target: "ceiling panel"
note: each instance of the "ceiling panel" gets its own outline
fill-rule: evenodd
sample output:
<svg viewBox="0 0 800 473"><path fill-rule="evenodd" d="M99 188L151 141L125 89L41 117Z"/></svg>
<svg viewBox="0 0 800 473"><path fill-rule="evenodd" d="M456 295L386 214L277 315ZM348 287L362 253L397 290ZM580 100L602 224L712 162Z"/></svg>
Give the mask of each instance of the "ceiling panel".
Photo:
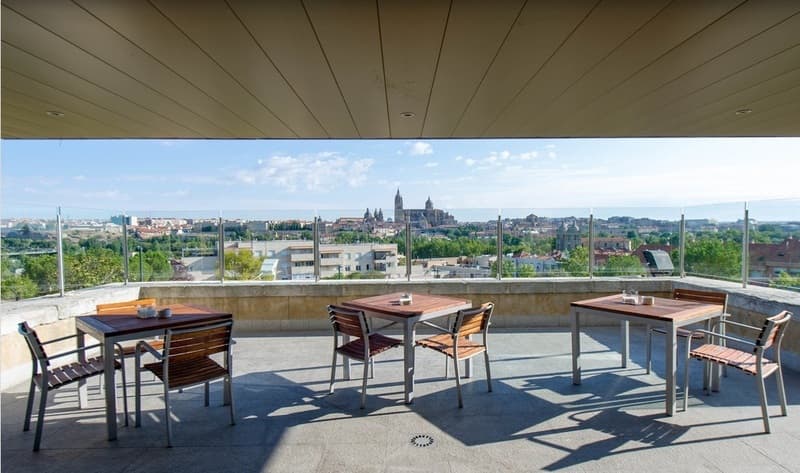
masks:
<svg viewBox="0 0 800 473"><path fill-rule="evenodd" d="M733 136L800 136L800 2L773 0L575 0L560 2L524 0L277 0L263 3L246 0L149 1L127 0L2 0L2 138L365 138ZM44 113L53 108L64 113L59 119ZM750 114L735 114L741 108L753 109Z"/></svg>

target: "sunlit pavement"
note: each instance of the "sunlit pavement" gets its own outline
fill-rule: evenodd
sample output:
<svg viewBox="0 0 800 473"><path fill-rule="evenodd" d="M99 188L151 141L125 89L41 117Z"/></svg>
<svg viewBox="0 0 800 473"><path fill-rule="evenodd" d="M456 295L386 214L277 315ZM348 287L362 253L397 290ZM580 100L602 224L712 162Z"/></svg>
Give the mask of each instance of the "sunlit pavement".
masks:
<svg viewBox="0 0 800 473"><path fill-rule="evenodd" d="M632 328L632 362L627 369L619 368L617 328L596 327L583 334L583 384L572 385L569 330L492 331L490 339L494 392L488 392L482 359L477 358L473 378L464 380L464 409L458 409L454 378L444 379L444 356L417 348L416 399L410 406L403 403L402 378L402 349L395 349L376 358L375 377L369 380L366 410L359 409L361 365L353 366L354 380L344 381L339 367L335 394L328 395L332 341L329 333L302 333L261 336L237 336L234 351L236 426L229 425L228 408L222 406L221 383L212 384L211 407L204 408L202 387L172 393L174 448L166 448L162 387L145 373L142 428L120 426L118 440L107 442L102 394L96 378L89 381L89 407L78 411L76 389L70 385L50 395L40 453L32 453L33 431L22 432L27 385L2 392L2 470L12 472L249 472L362 472L615 471L800 471L800 374L785 371L790 416L780 417L774 378L767 379L773 433L764 435L755 380L731 369L719 392L708 396L702 391L700 362L692 361L689 410L668 418L664 413L663 340L656 339L653 374L644 371L644 329ZM132 363L129 367L131 411L133 406ZM678 365L678 380L682 382L683 360Z"/></svg>

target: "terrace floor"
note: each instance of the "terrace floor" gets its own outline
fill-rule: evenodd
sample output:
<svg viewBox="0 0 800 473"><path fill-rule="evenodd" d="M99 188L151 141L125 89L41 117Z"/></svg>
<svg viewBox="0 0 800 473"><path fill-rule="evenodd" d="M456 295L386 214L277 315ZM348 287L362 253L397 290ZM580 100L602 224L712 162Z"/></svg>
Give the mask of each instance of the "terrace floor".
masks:
<svg viewBox="0 0 800 473"><path fill-rule="evenodd" d="M212 387L211 407L203 408L201 387L174 394L173 449L165 448L162 388L146 374L142 428L120 427L117 441L105 441L103 399L96 380L89 381L89 408L78 411L76 389L68 387L56 392L48 406L41 451L32 453L33 431L21 432L27 387L19 386L2 393L2 470L24 472L148 472L171 471L216 472L386 472L586 471L590 472L657 471L800 471L800 373L786 371L789 417L779 417L774 379L768 380L773 434L764 435L754 379L733 370L723 379L722 391L707 397L701 390L700 363L692 362L690 409L670 417L664 416L663 342L656 338L654 372L648 376L643 368L644 330L633 326L631 338L633 364L626 369L618 368L618 329L598 326L583 334L584 383L578 387L571 384L570 336L568 330L493 331L490 335L494 392L487 393L482 362L476 363L475 376L464 384L465 409L457 409L454 379L443 379L444 356L418 348L416 398L412 405L403 404L401 348L377 358L375 378L369 382L366 410L359 410L360 380L338 382L335 394L327 396L331 343L329 332L236 337L234 390L237 424L229 426L227 408L222 407L220 384ZM434 442L425 448L412 445L412 436L429 435ZM683 361L677 366L682 381Z"/></svg>

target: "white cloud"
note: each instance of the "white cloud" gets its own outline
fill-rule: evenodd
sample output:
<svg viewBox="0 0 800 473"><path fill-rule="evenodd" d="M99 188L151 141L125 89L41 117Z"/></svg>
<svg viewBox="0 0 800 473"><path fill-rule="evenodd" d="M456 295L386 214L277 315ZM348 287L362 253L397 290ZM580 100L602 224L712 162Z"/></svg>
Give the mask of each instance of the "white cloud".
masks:
<svg viewBox="0 0 800 473"><path fill-rule="evenodd" d="M261 160L260 164L254 169L241 169L233 173L234 178L241 183L247 185L268 185L277 187L289 192L294 192L301 189L312 191L327 191L342 187L342 182L351 187L360 187L366 182L369 170L375 162L371 159L362 159L350 160L336 153L326 152L311 154L303 154L295 156L287 155L274 156Z"/></svg>
<svg viewBox="0 0 800 473"><path fill-rule="evenodd" d="M557 155L555 152L551 151L547 153L548 157L549 158L554 159L558 156Z"/></svg>
<svg viewBox="0 0 800 473"><path fill-rule="evenodd" d="M465 161L465 163L468 167L472 167L477 161L471 158L467 158Z"/></svg>
<svg viewBox="0 0 800 473"><path fill-rule="evenodd" d="M439 166L439 163L437 162L428 162L424 164L424 167L431 168Z"/></svg>
<svg viewBox="0 0 800 473"><path fill-rule="evenodd" d="M459 155L455 157L455 161L460 161L464 159L463 156Z"/></svg>
<svg viewBox="0 0 800 473"><path fill-rule="evenodd" d="M429 143L418 141L410 145L411 149L410 148L409 154L414 155L424 155L433 154L433 150L431 145Z"/></svg>
<svg viewBox="0 0 800 473"><path fill-rule="evenodd" d="M77 175L72 177L72 179L76 181L84 181L87 179L86 176L82 175Z"/></svg>

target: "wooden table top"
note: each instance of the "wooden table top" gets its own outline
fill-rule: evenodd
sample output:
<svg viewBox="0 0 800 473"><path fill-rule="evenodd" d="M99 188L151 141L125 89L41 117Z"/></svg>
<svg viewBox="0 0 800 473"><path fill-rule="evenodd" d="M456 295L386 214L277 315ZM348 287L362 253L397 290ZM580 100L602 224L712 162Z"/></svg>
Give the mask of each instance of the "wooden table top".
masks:
<svg viewBox="0 0 800 473"><path fill-rule="evenodd" d="M420 294L412 293L412 303L407 305L400 304L400 298L403 293L392 293L383 295L375 296L348 301L343 303L344 306L361 310L408 317L415 317L443 310L453 309L453 312L464 308L465 304L471 307L471 300L458 299L444 296Z"/></svg>
<svg viewBox="0 0 800 473"><path fill-rule="evenodd" d="M82 325L90 327L106 336L116 336L157 329L168 329L203 322L212 322L216 320L226 320L232 318L232 314L218 311L200 306L185 304L172 304L158 307L159 310L169 307L173 315L168 318L150 318L144 319L136 317L137 309L122 309L115 313L108 313L76 317L76 323L80 329Z"/></svg>
<svg viewBox="0 0 800 473"><path fill-rule="evenodd" d="M656 297L653 305L635 305L623 303L621 294L615 294L598 298L573 302L571 306L575 307L598 310L662 321L673 321L678 322L704 316L710 316L722 313L723 305L702 303L692 301L661 298Z"/></svg>

